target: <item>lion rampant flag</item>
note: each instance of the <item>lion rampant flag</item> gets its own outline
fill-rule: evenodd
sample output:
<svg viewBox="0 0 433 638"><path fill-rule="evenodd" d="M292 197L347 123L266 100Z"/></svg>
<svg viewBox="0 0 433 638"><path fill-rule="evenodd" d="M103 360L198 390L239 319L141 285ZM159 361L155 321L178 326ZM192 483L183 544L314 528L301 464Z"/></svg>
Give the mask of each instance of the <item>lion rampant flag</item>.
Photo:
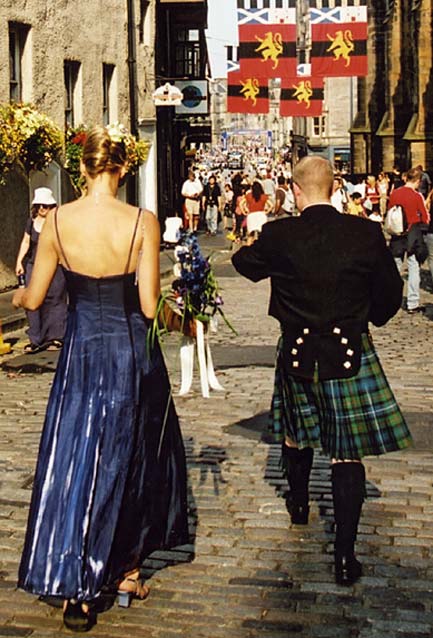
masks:
<svg viewBox="0 0 433 638"><path fill-rule="evenodd" d="M318 9L310 8L312 44L311 54L312 76L331 77L356 76L364 76L368 74L367 59L367 6L350 6L349 7L327 8Z"/></svg>
<svg viewBox="0 0 433 638"><path fill-rule="evenodd" d="M324 78L307 76L296 76L291 78L283 78L281 86L280 115L284 117L316 117L322 114L324 95Z"/></svg>
<svg viewBox="0 0 433 638"><path fill-rule="evenodd" d="M243 113L266 114L269 112L269 103L268 82L254 76L253 74L249 75L242 72L232 72L228 74L228 87L227 110L230 113Z"/></svg>
<svg viewBox="0 0 433 638"><path fill-rule="evenodd" d="M287 7L278 9L265 8L259 9L252 9L238 8L239 58L241 72L247 75L254 75L260 78L277 78L296 74L296 9Z"/></svg>

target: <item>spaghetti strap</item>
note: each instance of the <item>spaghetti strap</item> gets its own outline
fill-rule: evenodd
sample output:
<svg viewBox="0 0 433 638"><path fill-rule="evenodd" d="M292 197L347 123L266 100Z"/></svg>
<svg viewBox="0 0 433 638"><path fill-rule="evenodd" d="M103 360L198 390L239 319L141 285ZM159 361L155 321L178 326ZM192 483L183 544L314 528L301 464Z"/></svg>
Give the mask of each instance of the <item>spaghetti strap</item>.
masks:
<svg viewBox="0 0 433 638"><path fill-rule="evenodd" d="M65 254L60 238L58 227L58 220L57 215L58 211L58 207L57 206L54 212L54 218L56 235L60 250L63 259L69 271L70 270L71 270L70 266Z"/></svg>
<svg viewBox="0 0 433 638"><path fill-rule="evenodd" d="M137 232L138 227L142 212L142 208L139 208L133 234L132 237L130 246L129 251L127 263L126 264L125 273L126 275L129 271L130 262Z"/></svg>

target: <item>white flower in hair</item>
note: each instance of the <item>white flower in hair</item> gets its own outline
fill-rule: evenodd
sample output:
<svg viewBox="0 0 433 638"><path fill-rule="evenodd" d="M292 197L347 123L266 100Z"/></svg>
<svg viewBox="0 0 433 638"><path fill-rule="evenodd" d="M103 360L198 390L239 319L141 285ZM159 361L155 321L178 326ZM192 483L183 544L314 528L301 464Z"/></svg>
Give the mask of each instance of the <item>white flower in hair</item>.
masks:
<svg viewBox="0 0 433 638"><path fill-rule="evenodd" d="M106 126L106 129L109 135L112 142L116 143L120 143L125 140L128 135L128 131L127 131L126 127L118 122L114 123Z"/></svg>

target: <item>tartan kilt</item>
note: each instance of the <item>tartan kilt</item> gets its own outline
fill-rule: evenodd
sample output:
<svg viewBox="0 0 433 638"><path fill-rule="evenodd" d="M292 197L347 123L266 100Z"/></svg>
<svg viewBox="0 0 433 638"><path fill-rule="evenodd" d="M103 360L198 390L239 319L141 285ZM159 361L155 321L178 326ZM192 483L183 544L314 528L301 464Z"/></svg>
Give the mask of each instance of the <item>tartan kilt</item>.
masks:
<svg viewBox="0 0 433 638"><path fill-rule="evenodd" d="M395 399L370 338L363 333L360 371L354 377L341 379L310 381L285 374L282 365L282 338L278 341L274 391L270 417L270 428L274 441L283 440L286 435L298 444L299 448L310 447L321 447L326 454L335 459L359 459L367 455L378 455L409 447L413 442L406 422Z"/></svg>

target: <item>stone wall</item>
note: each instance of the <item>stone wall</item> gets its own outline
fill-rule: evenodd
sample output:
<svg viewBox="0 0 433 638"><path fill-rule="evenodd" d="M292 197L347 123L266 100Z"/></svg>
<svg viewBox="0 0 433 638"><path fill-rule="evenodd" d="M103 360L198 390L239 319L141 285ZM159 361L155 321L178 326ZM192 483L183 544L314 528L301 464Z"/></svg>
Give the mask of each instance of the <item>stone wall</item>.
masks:
<svg viewBox="0 0 433 638"><path fill-rule="evenodd" d="M388 10L383 0L373 0L369 6L369 40L368 45L369 73L367 78L360 80L363 85L359 110L352 128L352 142L354 149L354 167L368 166L375 173L383 169L389 172L395 164L403 170L420 163L433 174L433 87L432 0L405 0L389 3Z"/></svg>
<svg viewBox="0 0 433 638"><path fill-rule="evenodd" d="M91 125L103 123L103 63L115 66L115 74L112 109L116 119L131 129L128 56L128 28L127 3L122 0L89 1L43 0L0 0L0 103L9 103L9 23L25 24L28 29L22 64L23 100L31 102L63 128L65 120L65 99L64 60L80 62L79 87L76 102L76 125L80 123ZM29 209L29 180L24 176L11 172L5 186L0 186L0 217L2 232L0 236L0 290L15 284L14 264ZM155 87L154 60L155 14L155 0L148 3L134 0L135 22L137 93L137 122L145 121L150 132L154 130L155 110L151 96ZM68 201L74 196L67 175L61 174L57 196L60 202Z"/></svg>
<svg viewBox="0 0 433 638"><path fill-rule="evenodd" d="M117 105L118 120L129 125L128 33L127 27L126 2L111 0L92 2L81 0L52 2L48 0L1 0L0 5L0 63L0 102L9 102L8 23L15 22L30 26L28 47L32 50L25 55L31 61L24 71L25 99L32 102L62 126L64 122L65 98L63 65L65 60L81 62L82 98L80 108L82 121L88 124L97 124L102 122L103 85L102 80L102 63L111 64L116 67ZM154 109L151 97L153 82L154 1L150 5L146 15L142 15L140 6L145 5L137 0L135 6L137 52L138 102L139 117L154 117Z"/></svg>
<svg viewBox="0 0 433 638"><path fill-rule="evenodd" d="M0 237L0 290L3 290L16 284L15 269L16 258L30 209L28 181L25 175L15 171L8 174L7 186L0 185L0 226L1 230Z"/></svg>

